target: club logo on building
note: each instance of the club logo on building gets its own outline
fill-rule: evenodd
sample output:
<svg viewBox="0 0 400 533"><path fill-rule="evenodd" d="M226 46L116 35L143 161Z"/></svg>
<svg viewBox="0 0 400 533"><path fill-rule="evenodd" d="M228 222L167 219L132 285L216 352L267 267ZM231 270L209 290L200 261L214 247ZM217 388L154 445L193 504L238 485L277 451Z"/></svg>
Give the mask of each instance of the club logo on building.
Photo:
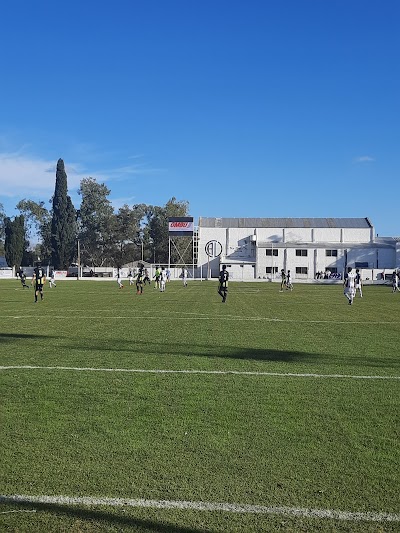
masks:
<svg viewBox="0 0 400 533"><path fill-rule="evenodd" d="M205 251L208 257L210 258L214 258L220 256L222 252L222 246L220 242L215 240L210 240L205 246Z"/></svg>

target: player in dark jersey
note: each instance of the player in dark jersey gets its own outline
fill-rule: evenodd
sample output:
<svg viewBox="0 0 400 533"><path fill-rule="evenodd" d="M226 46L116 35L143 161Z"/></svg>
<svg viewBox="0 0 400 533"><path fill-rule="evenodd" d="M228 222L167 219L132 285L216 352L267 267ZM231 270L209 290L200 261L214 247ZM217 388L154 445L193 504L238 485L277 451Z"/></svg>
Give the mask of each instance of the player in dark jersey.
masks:
<svg viewBox="0 0 400 533"><path fill-rule="evenodd" d="M33 284L34 282L35 290L35 302L36 304L38 299L38 295L39 293L42 301L43 299L43 288L45 281L45 274L43 269L41 265L42 264L38 262L36 267L35 267L32 279Z"/></svg>
<svg viewBox="0 0 400 533"><path fill-rule="evenodd" d="M151 285L151 281L149 275L147 267L145 270L144 268L143 283L145 286L146 284L147 281L149 285Z"/></svg>
<svg viewBox="0 0 400 533"><path fill-rule="evenodd" d="M143 292L143 272L140 268L136 278L136 286L137 294L142 294Z"/></svg>
<svg viewBox="0 0 400 533"><path fill-rule="evenodd" d="M20 279L22 287L24 288L28 288L29 290L29 286L26 283L26 276L22 268L20 268L18 272L18 275Z"/></svg>
<svg viewBox="0 0 400 533"><path fill-rule="evenodd" d="M356 269L355 284L355 297L357 293L357 288L359 291L361 299L363 297L362 288L362 282L361 275L359 269Z"/></svg>
<svg viewBox="0 0 400 533"><path fill-rule="evenodd" d="M282 270L281 268L281 285L280 292L283 292L284 287L286 286L286 275L283 268Z"/></svg>
<svg viewBox="0 0 400 533"><path fill-rule="evenodd" d="M219 283L218 292L222 298L222 303L225 303L227 298L228 286L229 274L226 270L226 265L223 265L221 270L219 274Z"/></svg>

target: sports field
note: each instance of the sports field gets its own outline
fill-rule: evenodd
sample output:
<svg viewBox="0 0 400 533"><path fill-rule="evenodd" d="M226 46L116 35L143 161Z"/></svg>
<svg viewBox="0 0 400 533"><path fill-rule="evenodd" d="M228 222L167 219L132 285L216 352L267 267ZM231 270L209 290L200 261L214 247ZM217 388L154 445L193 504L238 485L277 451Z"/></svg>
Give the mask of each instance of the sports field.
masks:
<svg viewBox="0 0 400 533"><path fill-rule="evenodd" d="M178 281L169 283L164 294L147 285L141 297L127 283L121 291L113 281L59 281L55 290L45 286L45 301L33 304L33 289L23 290L18 280L1 280L0 285L1 476L0 525L1 531L36 532L153 531L187 533L213 532L312 531L400 532L400 293L392 294L389 286L364 286L364 297L349 307L340 286L296 285L293 291L280 293L278 283L230 283L228 301L222 305L215 281L190 281L186 289Z"/></svg>

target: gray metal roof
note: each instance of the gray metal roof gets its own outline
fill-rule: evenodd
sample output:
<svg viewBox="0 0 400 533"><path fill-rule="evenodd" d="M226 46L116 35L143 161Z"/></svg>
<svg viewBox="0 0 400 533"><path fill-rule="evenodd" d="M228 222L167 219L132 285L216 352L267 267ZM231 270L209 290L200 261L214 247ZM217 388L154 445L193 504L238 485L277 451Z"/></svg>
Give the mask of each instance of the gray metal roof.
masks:
<svg viewBox="0 0 400 533"><path fill-rule="evenodd" d="M358 228L371 228L373 227L368 218L221 218L199 217L199 227L210 228Z"/></svg>

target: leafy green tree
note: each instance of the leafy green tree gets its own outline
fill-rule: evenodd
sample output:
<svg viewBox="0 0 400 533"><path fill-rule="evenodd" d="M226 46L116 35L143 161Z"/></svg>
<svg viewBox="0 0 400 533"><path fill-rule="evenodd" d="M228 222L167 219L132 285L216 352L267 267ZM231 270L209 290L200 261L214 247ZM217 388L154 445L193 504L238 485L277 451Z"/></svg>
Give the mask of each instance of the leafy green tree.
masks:
<svg viewBox="0 0 400 533"><path fill-rule="evenodd" d="M113 262L118 268L125 264L141 258L141 255L138 254L138 244L141 248L140 233L141 235L141 222L145 215L148 207L144 204L138 204L131 207L125 204L119 210L113 217L114 223L113 229L114 233L114 250Z"/></svg>
<svg viewBox="0 0 400 533"><path fill-rule="evenodd" d="M67 193L67 175L65 171L64 161L59 158L57 165L55 191L53 198L53 207L51 229L51 235L52 257L53 266L57 269L67 269L75 255L76 229L76 217L75 210L70 197Z"/></svg>
<svg viewBox="0 0 400 533"><path fill-rule="evenodd" d="M82 198L78 219L79 227L78 235L81 247L81 262L95 267L112 262L115 251L115 222L113 209L111 202L108 198L110 191L104 183L100 184L93 178L89 177L81 180L79 192Z"/></svg>
<svg viewBox="0 0 400 533"><path fill-rule="evenodd" d="M22 260L27 243L25 236L26 234L23 214L15 217L13 221L8 216L5 220L5 255L8 266L19 268L22 264Z"/></svg>
<svg viewBox="0 0 400 533"><path fill-rule="evenodd" d="M52 260L51 238L52 216L42 200L38 203L31 200L22 199L16 207L24 216L27 227L32 239L36 236L41 240L40 244L36 245L33 255L34 257L39 256L45 264Z"/></svg>

